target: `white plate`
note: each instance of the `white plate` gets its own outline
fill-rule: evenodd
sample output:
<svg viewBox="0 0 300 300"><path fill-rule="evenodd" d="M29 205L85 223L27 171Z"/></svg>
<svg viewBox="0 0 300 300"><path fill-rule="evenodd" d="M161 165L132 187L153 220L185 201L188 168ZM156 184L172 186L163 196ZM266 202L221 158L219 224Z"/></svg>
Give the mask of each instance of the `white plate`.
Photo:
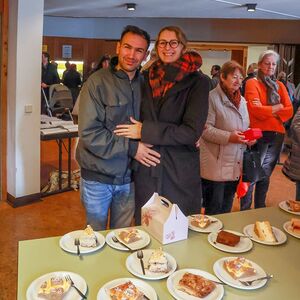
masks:
<svg viewBox="0 0 300 300"><path fill-rule="evenodd" d="M142 292L151 300L157 300L157 295L154 289L147 283L139 279L133 278L120 278L111 281L102 286L99 291L97 295L97 300L111 300L111 299L108 293L108 290L114 287L124 283L128 281L130 281Z"/></svg>
<svg viewBox="0 0 300 300"><path fill-rule="evenodd" d="M71 275L70 276L74 282L74 283L83 294L86 294L87 290L87 285L84 279L79 275L75 273L64 271L58 271L50 273L41 276L33 281L28 288L26 294L26 299L29 300L41 300L45 298L38 297L38 291L43 282L49 279L49 278L58 276L59 277L63 277L67 275ZM82 298L78 293L73 287L70 287L70 288L63 298L65 300L81 300Z"/></svg>
<svg viewBox="0 0 300 300"><path fill-rule="evenodd" d="M128 244L127 244L133 251L139 249L146 247L150 242L150 238L149 234L142 230L138 229L137 230L138 232L141 237L141 239L135 242ZM120 229L109 232L106 236L106 242L109 246L118 250L129 251L128 249L119 243L114 242L112 239L113 235L114 236L118 237L118 232L119 232L125 229Z"/></svg>
<svg viewBox="0 0 300 300"><path fill-rule="evenodd" d="M145 267L145 275L143 275L141 267L140 261L137 257L137 252L132 253L127 259L126 262L126 266L129 272L138 277L145 279L153 280L157 280L165 278L169 276L176 270L177 266L177 264L175 258L169 254L165 252L163 253L166 255L168 262L169 271L166 273L160 273L150 272L148 269L148 262L152 253L153 253L154 249L145 249L144 248L143 253L144 258L143 259Z"/></svg>
<svg viewBox="0 0 300 300"><path fill-rule="evenodd" d="M223 257L215 262L213 268L214 271L216 275L220 280L229 285L235 288L247 290L251 290L260 288L264 286L267 282L267 280L265 280L257 281L253 282L251 286L246 286L240 283L239 280L233 278L224 268L224 261L228 259L232 260L238 258L236 257ZM252 261L247 259L247 261L251 263L253 267L256 271L256 274L251 276L241 278L240 280L253 280L260 277L266 276L266 272L257 264Z"/></svg>
<svg viewBox="0 0 300 300"><path fill-rule="evenodd" d="M250 224L246 226L245 226L243 230L244 234L251 236L251 239L256 242L261 244L275 246L280 245L286 242L287 238L286 234L284 232L277 228L273 226L272 227L273 232L277 240L277 242L268 242L260 240L254 231L254 224Z"/></svg>
<svg viewBox="0 0 300 300"><path fill-rule="evenodd" d="M289 213L297 215L300 215L300 212L295 212L291 210L286 201L283 201L279 203L279 207L283 210Z"/></svg>
<svg viewBox="0 0 300 300"><path fill-rule="evenodd" d="M300 233L297 233L293 232L291 224L291 221L288 221L284 223L283 226L284 230L289 234L297 238L300 238Z"/></svg>
<svg viewBox="0 0 300 300"><path fill-rule="evenodd" d="M193 217L191 216L188 216L189 224L189 229L191 229L191 230L203 233L207 233L219 231L223 226L222 222L218 219L212 216L206 216L214 223L212 223L205 228L200 228L191 224L191 222L193 219ZM194 215L192 216L197 216L198 215Z"/></svg>
<svg viewBox="0 0 300 300"><path fill-rule="evenodd" d="M213 232L208 235L208 240L211 245L216 248L222 251L232 253L241 253L249 251L253 246L253 244L250 238L245 237L241 237L240 240L240 242L235 246L234 247L225 245L220 243L217 243L216 241L218 233L219 232ZM227 231L237 235L241 235L243 234L235 231L227 230L225 231Z"/></svg>
<svg viewBox="0 0 300 300"><path fill-rule="evenodd" d="M167 287L170 293L175 299L180 300L198 300L201 298L192 296L182 291L181 291L177 288L178 284L178 283L184 274L184 273L189 272L193 274L202 276L208 279L218 281L217 277L207 272L201 270L195 269L183 269L177 271L168 277L167 282ZM224 289L222 285L220 284L216 284L216 288L208 295L204 298L202 299L209 300L221 300L224 294Z"/></svg>
<svg viewBox="0 0 300 300"><path fill-rule="evenodd" d="M62 236L59 242L60 247L64 250L71 253L77 253L77 247L74 243L75 238L79 238L80 236L83 232L83 230L76 230L78 231L73 231ZM103 235L97 232L94 232L98 240L98 245L95 247L84 247L80 246L79 245L81 254L90 253L102 248L105 244L105 239Z"/></svg>

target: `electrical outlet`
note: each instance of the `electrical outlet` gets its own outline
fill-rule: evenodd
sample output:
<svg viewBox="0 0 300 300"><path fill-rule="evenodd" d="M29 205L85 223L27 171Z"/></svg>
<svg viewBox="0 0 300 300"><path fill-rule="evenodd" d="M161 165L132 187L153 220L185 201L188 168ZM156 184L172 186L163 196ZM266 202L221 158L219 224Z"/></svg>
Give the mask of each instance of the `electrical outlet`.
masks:
<svg viewBox="0 0 300 300"><path fill-rule="evenodd" d="M25 107L25 113L32 113L33 109L33 108L32 104L26 104Z"/></svg>

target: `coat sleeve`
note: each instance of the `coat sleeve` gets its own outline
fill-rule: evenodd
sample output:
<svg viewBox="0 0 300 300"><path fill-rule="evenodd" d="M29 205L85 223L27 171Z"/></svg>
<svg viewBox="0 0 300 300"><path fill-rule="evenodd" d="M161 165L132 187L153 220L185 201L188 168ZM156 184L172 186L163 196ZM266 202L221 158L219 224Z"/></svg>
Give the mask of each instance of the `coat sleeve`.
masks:
<svg viewBox="0 0 300 300"><path fill-rule="evenodd" d="M101 93L97 91L97 87L93 81L85 83L80 94L79 115L79 135L81 143L84 148L98 158L110 160L111 158L121 156L125 152L129 155L134 156L137 149L137 142L133 141L130 147L129 142L127 138L115 136L105 125L105 120L106 116L105 111L105 107L101 98ZM132 153L129 153L129 148L131 149Z"/></svg>
<svg viewBox="0 0 300 300"><path fill-rule="evenodd" d="M220 129L215 127L216 119L218 112L218 111L213 98L210 93L209 101L209 105L208 116L205 128L202 135L202 138L207 141L212 143L217 144L223 145L228 144L230 136L231 133L228 131ZM220 99L215 100L220 102Z"/></svg>
<svg viewBox="0 0 300 300"><path fill-rule="evenodd" d="M148 143L154 145L172 146L181 145L188 145L195 146L195 144L201 135L206 121L208 110L208 101L209 83L207 78L201 76L197 78L189 94L186 103L186 108L180 125L157 121L144 120L142 128L142 134L141 138L142 142Z"/></svg>

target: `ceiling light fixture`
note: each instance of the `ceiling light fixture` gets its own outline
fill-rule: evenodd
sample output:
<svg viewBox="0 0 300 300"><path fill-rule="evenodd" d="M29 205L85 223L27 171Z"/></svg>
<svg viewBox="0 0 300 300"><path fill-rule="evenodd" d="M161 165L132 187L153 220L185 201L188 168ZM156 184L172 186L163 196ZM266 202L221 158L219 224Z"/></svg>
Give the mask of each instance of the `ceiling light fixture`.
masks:
<svg viewBox="0 0 300 300"><path fill-rule="evenodd" d="M130 11L135 11L136 9L136 4L134 3L127 3L126 6L127 10Z"/></svg>
<svg viewBox="0 0 300 300"><path fill-rule="evenodd" d="M248 12L252 12L256 11L256 8L257 4L255 3L248 3L250 4L245 4L246 8L247 6L247 10Z"/></svg>

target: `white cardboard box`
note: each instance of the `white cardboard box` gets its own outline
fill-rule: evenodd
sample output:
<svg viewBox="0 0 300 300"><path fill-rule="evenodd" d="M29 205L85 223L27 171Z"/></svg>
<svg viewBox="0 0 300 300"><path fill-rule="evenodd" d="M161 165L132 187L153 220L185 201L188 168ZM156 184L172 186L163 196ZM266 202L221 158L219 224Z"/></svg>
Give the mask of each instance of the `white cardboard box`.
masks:
<svg viewBox="0 0 300 300"><path fill-rule="evenodd" d="M187 239L188 235L188 219L182 212L176 204L172 204L169 200L160 196L155 192L148 201L142 208L141 215L141 222L144 228L155 238L163 244L171 243L182 240Z"/></svg>

